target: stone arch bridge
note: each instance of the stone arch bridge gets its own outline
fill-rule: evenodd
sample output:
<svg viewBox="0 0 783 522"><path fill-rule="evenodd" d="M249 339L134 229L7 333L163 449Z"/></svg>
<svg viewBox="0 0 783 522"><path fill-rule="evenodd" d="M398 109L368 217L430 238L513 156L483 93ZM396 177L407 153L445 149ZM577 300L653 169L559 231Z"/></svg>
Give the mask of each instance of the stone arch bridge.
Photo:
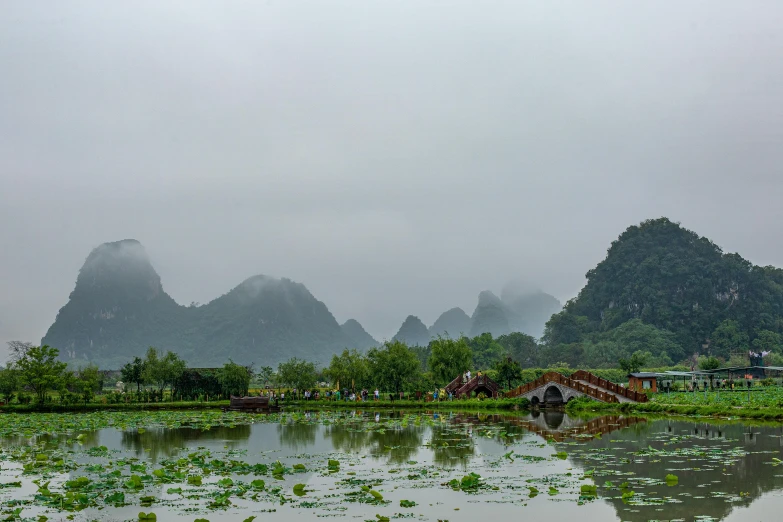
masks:
<svg viewBox="0 0 783 522"><path fill-rule="evenodd" d="M534 405L557 405L564 404L575 397L587 396L598 401L610 403L627 402L647 402L646 395L605 380L583 370L580 370L568 377L556 372L548 372L535 380L512 390L507 393L505 397L525 397Z"/></svg>

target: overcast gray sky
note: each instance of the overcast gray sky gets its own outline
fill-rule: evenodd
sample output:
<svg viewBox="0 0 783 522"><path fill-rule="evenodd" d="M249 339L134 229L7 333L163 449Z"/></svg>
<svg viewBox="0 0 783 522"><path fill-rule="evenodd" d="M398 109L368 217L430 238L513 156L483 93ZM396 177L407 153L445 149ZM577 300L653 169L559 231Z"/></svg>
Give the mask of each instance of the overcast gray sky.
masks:
<svg viewBox="0 0 783 522"><path fill-rule="evenodd" d="M479 290L499 290L506 279L523 278L564 301L579 292L586 272L605 256L607 246L629 225L664 215L757 263L783 266L783 210L783 1L765 1L427 1L107 1L4 2L0 16L0 338L39 341L72 290L78 270L91 249L103 242L135 237L144 244L168 292L180 303L208 302L255 273L285 276L304 283L342 321L354 316L377 338L390 337L409 313L431 324L442 311L457 305L472 313Z"/></svg>

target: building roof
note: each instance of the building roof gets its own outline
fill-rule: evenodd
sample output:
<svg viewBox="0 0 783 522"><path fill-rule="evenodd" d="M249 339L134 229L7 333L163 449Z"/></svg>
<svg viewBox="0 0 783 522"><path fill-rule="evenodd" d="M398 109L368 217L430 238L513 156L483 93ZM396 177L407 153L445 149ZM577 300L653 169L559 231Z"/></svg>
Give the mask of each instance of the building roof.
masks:
<svg viewBox="0 0 783 522"><path fill-rule="evenodd" d="M637 373L632 373L628 374L628 377L641 378L653 378L657 377L658 374L650 372L635 372Z"/></svg>

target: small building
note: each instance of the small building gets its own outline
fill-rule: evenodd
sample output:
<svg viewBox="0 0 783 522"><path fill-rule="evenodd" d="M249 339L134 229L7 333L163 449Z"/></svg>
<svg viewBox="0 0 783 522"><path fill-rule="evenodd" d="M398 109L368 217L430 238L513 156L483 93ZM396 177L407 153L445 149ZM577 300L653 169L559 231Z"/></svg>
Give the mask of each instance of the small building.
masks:
<svg viewBox="0 0 783 522"><path fill-rule="evenodd" d="M657 392L657 373L628 373L629 385L629 389L639 392L647 392L645 391Z"/></svg>

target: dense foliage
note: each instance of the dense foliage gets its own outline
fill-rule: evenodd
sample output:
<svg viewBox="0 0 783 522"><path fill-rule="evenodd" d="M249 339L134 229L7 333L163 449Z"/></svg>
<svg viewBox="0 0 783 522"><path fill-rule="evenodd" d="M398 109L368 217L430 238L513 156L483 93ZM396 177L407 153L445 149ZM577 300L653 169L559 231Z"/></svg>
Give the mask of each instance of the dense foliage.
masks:
<svg viewBox="0 0 783 522"><path fill-rule="evenodd" d="M547 324L543 341L552 357L571 363L604 366L639 350L649 352L650 364L671 364L699 352L726 360L734 353L747 353L749 347L780 352L783 329L783 269L755 266L736 254L724 254L717 245L662 217L630 227L610 247L606 258L587 274L587 284L575 299L567 303L563 311L553 316Z"/></svg>
<svg viewBox="0 0 783 522"><path fill-rule="evenodd" d="M278 385L282 385L292 387L298 390L302 390L310 388L314 386L316 379L316 367L314 363L294 357L285 362L281 363L278 367Z"/></svg>
<svg viewBox="0 0 783 522"><path fill-rule="evenodd" d="M386 390L398 393L402 391L413 391L420 388L421 370L421 363L416 354L404 343L397 341L385 342L381 347L371 349L367 355L370 372L377 385Z"/></svg>
<svg viewBox="0 0 783 522"><path fill-rule="evenodd" d="M439 337L428 344L431 354L429 358L428 365L436 384L441 385L447 384L454 379L473 367L472 360L472 353L469 345L464 337L457 340Z"/></svg>

